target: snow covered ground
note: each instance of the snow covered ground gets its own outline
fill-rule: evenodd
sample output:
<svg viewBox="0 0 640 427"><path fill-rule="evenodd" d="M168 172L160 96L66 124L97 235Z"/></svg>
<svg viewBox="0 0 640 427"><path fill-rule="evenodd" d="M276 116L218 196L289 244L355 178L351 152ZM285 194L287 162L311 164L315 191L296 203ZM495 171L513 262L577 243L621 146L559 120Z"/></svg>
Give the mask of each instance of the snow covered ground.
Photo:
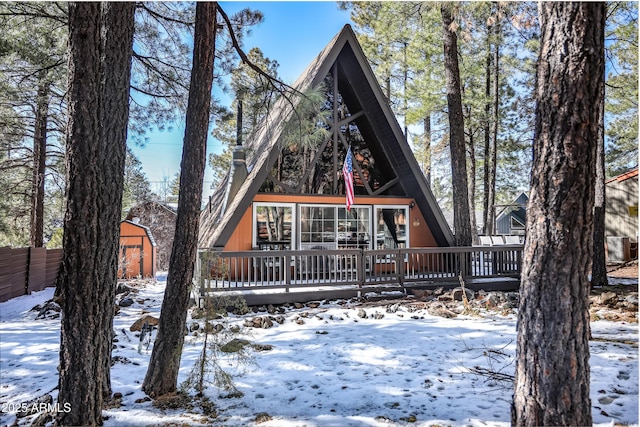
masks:
<svg viewBox="0 0 640 427"><path fill-rule="evenodd" d="M260 351L250 349L253 364L243 369L228 363L228 371L238 373L235 383L241 394L232 398L227 391L210 386L204 392L216 410L194 398L192 408L170 409L171 405L154 405L141 390L152 347L138 351L139 339L128 327L144 313L159 314L165 283L161 277L158 282L147 282L133 297L133 305L122 308L114 323L117 338L112 371L112 390L122 394L120 407L104 410L106 426L186 425L263 426L443 426L509 426L512 388L508 378L513 374L516 331L514 313L505 315L484 311L474 315L445 318L430 315L419 304L401 305L391 301L378 305L331 302L314 307L288 308L271 329L246 328L245 339L264 346ZM49 393L57 401L57 373L60 321L52 316L36 319L38 312L30 309L52 298L53 289L46 290L0 304L0 425L29 425L35 416L16 418L15 409ZM638 323L597 321L592 323L591 362L591 394L594 422L601 425L638 424ZM202 348L203 337L186 337L179 382L187 379ZM245 321L268 313L253 313L243 316L230 316L230 324L244 325Z"/></svg>

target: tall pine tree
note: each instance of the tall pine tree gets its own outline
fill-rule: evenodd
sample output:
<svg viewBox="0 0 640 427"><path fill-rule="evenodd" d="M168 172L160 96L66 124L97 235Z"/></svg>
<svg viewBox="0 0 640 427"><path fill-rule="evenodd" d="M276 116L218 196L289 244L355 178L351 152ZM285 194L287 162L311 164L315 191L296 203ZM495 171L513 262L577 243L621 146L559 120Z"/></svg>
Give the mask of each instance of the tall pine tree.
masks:
<svg viewBox="0 0 640 427"><path fill-rule="evenodd" d="M70 407L70 412L58 412L58 423L64 425L101 425L103 402L111 393L110 374L119 233L129 102L129 87L135 3L69 3L69 76L68 99L69 117L66 160L68 173L66 195L67 202L63 240L63 257L57 283L62 308L58 402L61 407Z"/></svg>
<svg viewBox="0 0 640 427"><path fill-rule="evenodd" d="M594 179L604 80L604 41L605 3L550 2L540 4L541 46L537 71L536 137L534 143L534 164L527 218L527 239L524 252L519 308L514 400L512 406L512 424L516 426L555 425L592 425L591 413L589 359L589 286L588 277L592 251L594 191Z"/></svg>

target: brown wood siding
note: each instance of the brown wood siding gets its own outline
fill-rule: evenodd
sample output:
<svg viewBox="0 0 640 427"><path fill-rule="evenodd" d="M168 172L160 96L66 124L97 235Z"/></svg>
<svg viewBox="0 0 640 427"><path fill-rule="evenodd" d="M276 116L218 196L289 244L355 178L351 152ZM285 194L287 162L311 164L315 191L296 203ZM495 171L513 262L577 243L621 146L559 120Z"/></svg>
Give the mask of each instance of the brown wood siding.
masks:
<svg viewBox="0 0 640 427"><path fill-rule="evenodd" d="M47 286L46 279L47 252L45 248L30 248L29 268L28 279L28 291L39 291L43 289Z"/></svg>
<svg viewBox="0 0 640 427"><path fill-rule="evenodd" d="M17 249L5 248L0 248L0 301L5 301L12 298L26 294L26 284L28 268L28 264L29 248L21 248Z"/></svg>
<svg viewBox="0 0 640 427"><path fill-rule="evenodd" d="M41 248L20 248L14 249L6 247L0 249L0 302L6 301L12 298L24 295L34 291L39 291L49 287L55 286L56 279L62 255L62 249L48 250Z"/></svg>
<svg viewBox="0 0 640 427"><path fill-rule="evenodd" d="M252 221L252 203L245 212L231 236L225 248L225 251L244 251L252 249L252 230L253 226Z"/></svg>
<svg viewBox="0 0 640 427"><path fill-rule="evenodd" d="M139 276L146 277L155 277L155 262L157 254L156 249L152 244L144 228L127 222L122 222L120 230L120 247L140 247L141 254L135 256L128 252L126 261L127 267L125 278L130 278ZM123 277L122 267L120 264L119 269L118 277ZM123 256L121 250L120 258Z"/></svg>
<svg viewBox="0 0 640 427"><path fill-rule="evenodd" d="M344 196L295 195L276 193L259 193L254 197L253 202L291 203L304 204L326 204L339 205L345 202ZM426 220L416 205L414 208L409 209L410 247L434 247L438 246L435 238L429 228ZM252 249L252 214L253 204L250 204L223 250L228 251L243 251ZM355 205L409 205L414 200L410 198L390 197L355 196ZM416 221L419 225L413 226Z"/></svg>

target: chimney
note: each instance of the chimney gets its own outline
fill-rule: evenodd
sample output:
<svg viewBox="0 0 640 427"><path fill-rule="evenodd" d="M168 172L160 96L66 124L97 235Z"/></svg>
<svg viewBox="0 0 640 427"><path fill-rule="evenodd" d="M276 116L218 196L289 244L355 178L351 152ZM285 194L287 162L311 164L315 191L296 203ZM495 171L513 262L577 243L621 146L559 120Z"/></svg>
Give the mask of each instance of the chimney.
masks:
<svg viewBox="0 0 640 427"><path fill-rule="evenodd" d="M225 212L228 206L234 198L242 185L247 178L248 175L246 163L246 154L242 144L242 117L243 113L242 106L242 98L239 96L238 101L237 126L237 141L233 151L231 165L227 183L227 187L223 203L222 211Z"/></svg>

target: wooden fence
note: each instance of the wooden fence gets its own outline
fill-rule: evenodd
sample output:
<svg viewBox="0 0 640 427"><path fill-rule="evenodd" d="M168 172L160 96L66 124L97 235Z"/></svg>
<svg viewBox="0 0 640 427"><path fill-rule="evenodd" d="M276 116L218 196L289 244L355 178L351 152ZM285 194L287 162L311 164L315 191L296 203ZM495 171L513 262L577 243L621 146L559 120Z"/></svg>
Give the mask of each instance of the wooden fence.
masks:
<svg viewBox="0 0 640 427"><path fill-rule="evenodd" d="M356 285L362 287L369 285L394 284L405 286L418 283L433 284L448 282L457 282L460 275L464 280L477 279L520 278L523 245L434 248L415 248L384 250L343 249L339 250L297 250L267 251L221 252L200 250L195 277L200 293L230 290L251 290L271 288L292 288L343 285Z"/></svg>
<svg viewBox="0 0 640 427"><path fill-rule="evenodd" d="M4 247L0 249L0 303L15 297L28 294L34 291L39 291L47 287L54 286L62 256L62 249L28 248L21 248L15 249Z"/></svg>

